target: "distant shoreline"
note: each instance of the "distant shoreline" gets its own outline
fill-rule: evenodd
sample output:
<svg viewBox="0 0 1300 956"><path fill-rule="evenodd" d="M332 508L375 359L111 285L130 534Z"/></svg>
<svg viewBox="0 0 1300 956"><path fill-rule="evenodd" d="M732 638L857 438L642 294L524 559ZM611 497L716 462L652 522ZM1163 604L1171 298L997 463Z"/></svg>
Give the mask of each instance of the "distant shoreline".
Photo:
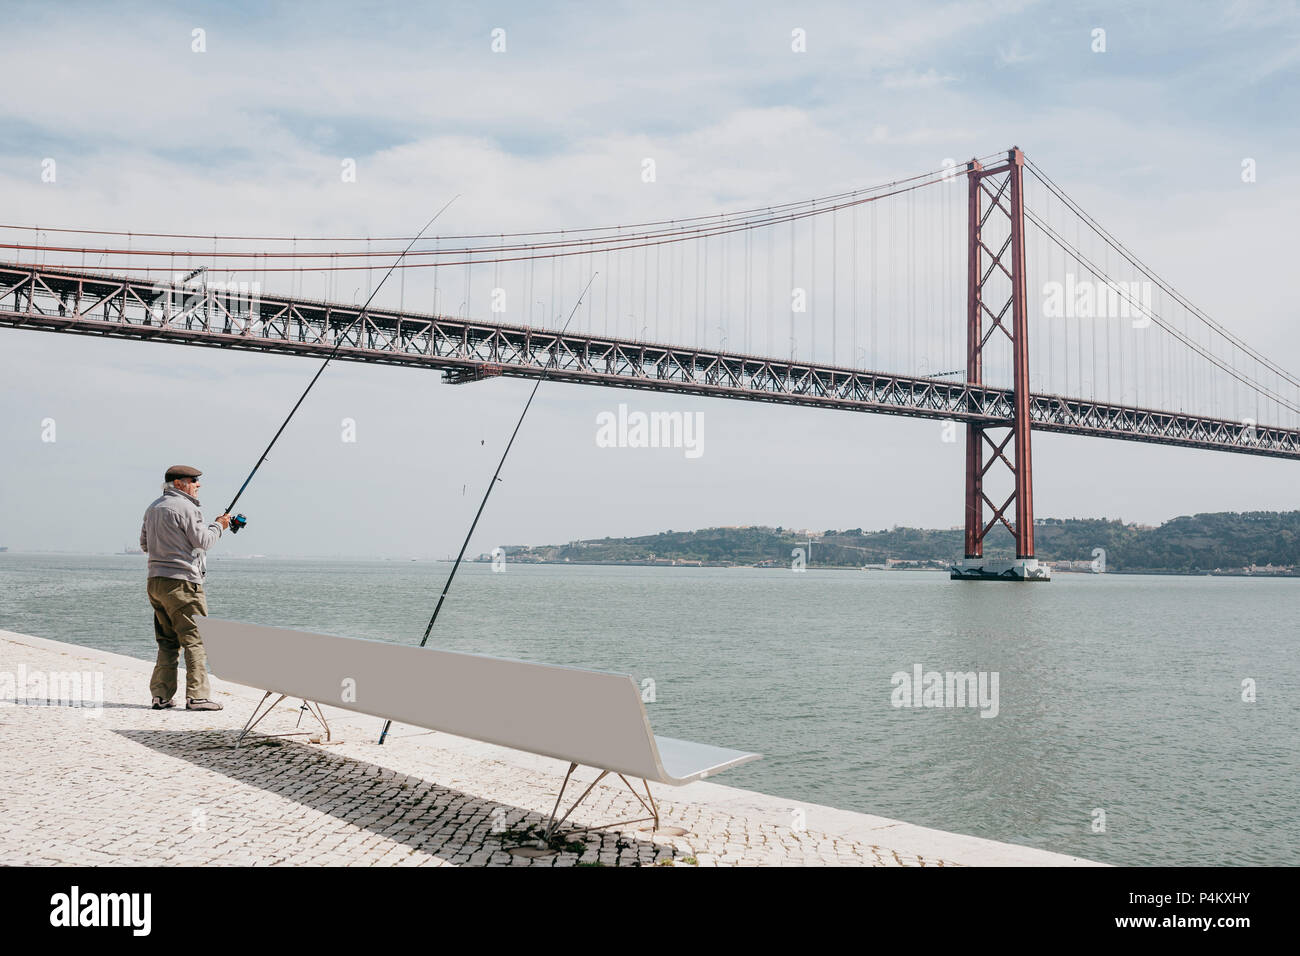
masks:
<svg viewBox="0 0 1300 956"><path fill-rule="evenodd" d="M676 564L661 562L635 561L619 562L605 561L543 561L539 560L517 561L507 560L507 564L526 565L601 567L644 567L693 570L706 569L732 569L792 571L788 566L723 563L705 564L690 563ZM1053 567L1053 573L1087 576L1161 576L1206 577L1285 578L1300 578L1300 572L1263 572L1208 570L1188 571L1166 570L1122 570L1095 572ZM909 572L948 573L948 567L873 567L808 564L807 570L890 572L904 571ZM490 559L476 558L471 562L478 564L490 563ZM450 558L437 563L451 563Z"/></svg>
<svg viewBox="0 0 1300 956"><path fill-rule="evenodd" d="M629 561L519 560L507 558L507 564L516 566L633 567L679 569L729 569L791 571L790 565L763 564ZM1094 572L1079 569L1052 566L1052 573L1082 576L1155 576L1279 579L1300 578L1300 571L1197 570L1131 569ZM214 554L209 557L212 562L279 561L452 564L453 558L424 558L330 555L250 555ZM808 570L866 572L903 571L933 573L946 573L949 567L819 565L813 562L806 566ZM8 550L0 553L16 557L26 556L71 557L144 557L144 553L61 551L20 551ZM492 559L479 556L466 562L474 564L490 564Z"/></svg>
<svg viewBox="0 0 1300 956"><path fill-rule="evenodd" d="M874 530L857 527L842 530L756 525L730 525L621 537L590 538L555 544L504 544L476 556L475 561L502 560L513 563L666 566L949 570L966 550L964 528L929 529L898 526ZM1034 544L1038 562L1056 573L1117 573L1195 576L1300 577L1300 511L1281 512L1229 512L1182 515L1154 527L1117 519L1039 518L1034 523ZM1009 527L996 526L984 543L984 555L992 560L1010 559L1017 547Z"/></svg>

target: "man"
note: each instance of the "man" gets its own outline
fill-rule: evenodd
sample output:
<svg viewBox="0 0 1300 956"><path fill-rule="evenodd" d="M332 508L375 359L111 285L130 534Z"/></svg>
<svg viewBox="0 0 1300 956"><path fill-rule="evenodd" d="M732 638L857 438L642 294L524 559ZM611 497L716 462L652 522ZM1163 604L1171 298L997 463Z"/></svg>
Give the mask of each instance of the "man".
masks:
<svg viewBox="0 0 1300 956"><path fill-rule="evenodd" d="M221 711L222 705L209 699L209 684L204 647L193 616L208 613L202 584L206 571L206 551L217 541L230 522L229 514L222 514L205 527L196 497L202 472L190 466L176 465L166 471L162 494L145 511L139 547L148 554L147 592L154 611L155 636L158 645L157 658L150 685L153 710L174 707L173 697L177 689L178 648L184 648L186 667L186 710Z"/></svg>

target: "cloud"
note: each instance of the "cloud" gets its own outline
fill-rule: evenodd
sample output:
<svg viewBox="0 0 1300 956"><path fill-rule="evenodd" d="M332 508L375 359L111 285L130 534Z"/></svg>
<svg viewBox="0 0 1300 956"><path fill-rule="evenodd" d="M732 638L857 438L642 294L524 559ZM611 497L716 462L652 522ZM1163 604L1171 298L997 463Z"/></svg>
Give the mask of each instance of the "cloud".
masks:
<svg viewBox="0 0 1300 956"><path fill-rule="evenodd" d="M1033 62L1040 57L1038 53L1029 53L1022 51L1020 40L1015 40L1008 46L997 46L997 64L1001 67L1012 67Z"/></svg>
<svg viewBox="0 0 1300 956"><path fill-rule="evenodd" d="M882 78L882 85L885 89L898 90L928 90L954 81L956 77L949 75L942 75L932 68L920 73L914 70L888 74Z"/></svg>

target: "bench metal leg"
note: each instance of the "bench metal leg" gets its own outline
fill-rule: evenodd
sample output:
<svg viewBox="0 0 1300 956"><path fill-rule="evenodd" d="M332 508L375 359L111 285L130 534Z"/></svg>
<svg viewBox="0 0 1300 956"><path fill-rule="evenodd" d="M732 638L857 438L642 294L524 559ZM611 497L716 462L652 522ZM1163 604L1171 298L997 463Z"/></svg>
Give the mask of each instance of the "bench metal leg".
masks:
<svg viewBox="0 0 1300 956"><path fill-rule="evenodd" d="M281 702L289 695L281 693L271 705L262 710L263 705L275 692L267 691L254 709L252 714L237 737L234 748L238 749L250 732ZM331 732L319 703L308 701L304 699L302 705L302 709L306 709L321 725L325 732L326 741L332 740ZM309 732L290 733L266 735L269 737L305 735ZM301 720L301 712L299 718L299 725Z"/></svg>
<svg viewBox="0 0 1300 956"><path fill-rule="evenodd" d="M322 706L317 702L309 701L304 699L300 711L296 726L301 724L301 710L305 710L317 720L325 731L325 740L328 741L332 740L332 734L329 726L324 716Z"/></svg>
<svg viewBox="0 0 1300 956"><path fill-rule="evenodd" d="M624 775L620 773L619 776L645 810L651 814L652 826L652 831L659 829L659 815L657 805L654 800L647 780L641 780L645 788L646 799L642 800L640 795ZM646 821L633 821L637 823Z"/></svg>
<svg viewBox="0 0 1300 956"><path fill-rule="evenodd" d="M567 785L574 771L580 765L571 763L566 774L542 837L541 846L547 846L558 828L562 826L572 813L610 771L601 770L599 774L558 820L556 818ZM578 827L573 829L573 834L599 830L611 827L643 822L652 822L655 830L659 825L659 818L657 806L651 794L648 782L643 780L647 798L643 798L622 773L617 773L640 804L650 815L646 817L616 821L596 826Z"/></svg>
<svg viewBox="0 0 1300 956"><path fill-rule="evenodd" d="M548 824L544 833L543 844L548 840L554 828L555 815L558 811L563 795L573 771L577 768L578 764L571 763L565 776L564 780L557 796L555 804L548 820Z"/></svg>
<svg viewBox="0 0 1300 956"><path fill-rule="evenodd" d="M273 692L267 691L264 696L255 707L253 712L238 736L235 743L235 749L239 749L240 745L249 732L287 696L282 694L264 711L259 714L260 709Z"/></svg>

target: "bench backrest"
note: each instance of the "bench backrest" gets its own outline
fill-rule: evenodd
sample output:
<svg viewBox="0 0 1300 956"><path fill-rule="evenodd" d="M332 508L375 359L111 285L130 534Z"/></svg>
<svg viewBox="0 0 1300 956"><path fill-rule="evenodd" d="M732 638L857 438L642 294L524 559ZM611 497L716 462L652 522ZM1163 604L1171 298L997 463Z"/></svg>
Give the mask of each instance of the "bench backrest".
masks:
<svg viewBox="0 0 1300 956"><path fill-rule="evenodd" d="M225 680L378 717L663 783L681 783L664 771L637 684L630 676L359 639L341 637L199 617L198 624L212 673Z"/></svg>

